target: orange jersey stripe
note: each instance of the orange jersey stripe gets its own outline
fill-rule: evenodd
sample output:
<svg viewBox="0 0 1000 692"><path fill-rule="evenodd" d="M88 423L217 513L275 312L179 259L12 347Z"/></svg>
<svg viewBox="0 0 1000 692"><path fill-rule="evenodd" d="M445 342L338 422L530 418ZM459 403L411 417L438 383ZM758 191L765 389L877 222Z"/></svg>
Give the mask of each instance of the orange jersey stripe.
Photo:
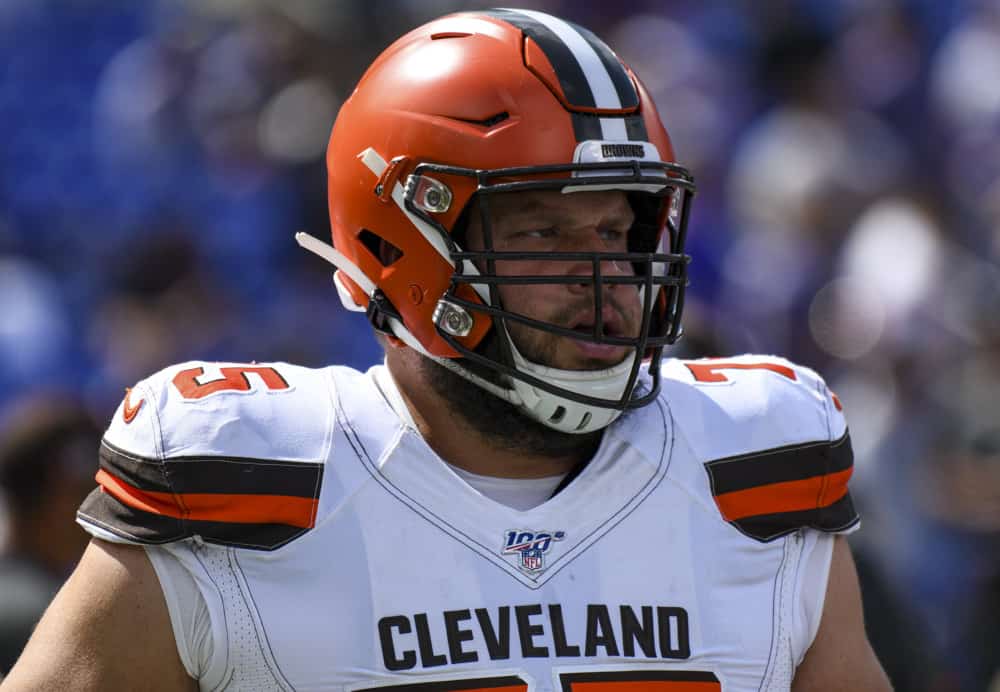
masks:
<svg viewBox="0 0 1000 692"><path fill-rule="evenodd" d="M722 689L718 682L702 681L597 681L593 682L572 682L571 692L718 692Z"/></svg>
<svg viewBox="0 0 1000 692"><path fill-rule="evenodd" d="M276 495L203 493L176 494L142 490L101 469L95 478L104 490L123 503L138 510L180 519L235 523L282 524L312 529L318 503L316 499Z"/></svg>
<svg viewBox="0 0 1000 692"><path fill-rule="evenodd" d="M100 468L96 474L95 479L103 490L128 506L150 513L179 518L183 518L183 511L177 503L174 495L170 493L157 492L140 490Z"/></svg>
<svg viewBox="0 0 1000 692"><path fill-rule="evenodd" d="M842 471L801 480L775 483L753 488L721 494L714 498L722 514L728 522L751 516L816 509L832 504L848 493L848 481L854 469L849 468Z"/></svg>

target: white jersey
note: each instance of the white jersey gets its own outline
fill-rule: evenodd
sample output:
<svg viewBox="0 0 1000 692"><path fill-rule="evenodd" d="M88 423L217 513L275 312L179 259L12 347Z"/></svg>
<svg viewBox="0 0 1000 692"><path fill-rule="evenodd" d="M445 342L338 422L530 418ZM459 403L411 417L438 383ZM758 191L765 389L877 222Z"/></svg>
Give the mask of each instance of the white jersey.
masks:
<svg viewBox="0 0 1000 692"><path fill-rule="evenodd" d="M786 690L818 627L832 547L831 533L851 531L858 523L846 486L851 468L850 445L840 405L814 372L780 359L743 357L725 360L667 362L660 397L647 407L627 413L607 429L596 455L565 488L534 509L519 511L484 498L436 455L413 427L383 365L363 374L340 366L317 371L284 364L181 364L138 383L119 408L102 444L98 487L80 509L78 521L102 539L146 545L163 588L182 662L205 690L314 690L576 692L688 692Z"/></svg>

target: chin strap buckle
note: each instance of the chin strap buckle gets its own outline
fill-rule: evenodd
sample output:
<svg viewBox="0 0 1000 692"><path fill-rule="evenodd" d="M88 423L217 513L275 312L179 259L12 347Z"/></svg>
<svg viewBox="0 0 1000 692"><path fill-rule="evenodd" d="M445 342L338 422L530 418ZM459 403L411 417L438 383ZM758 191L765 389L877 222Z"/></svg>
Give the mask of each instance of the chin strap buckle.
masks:
<svg viewBox="0 0 1000 692"><path fill-rule="evenodd" d="M366 315L373 328L382 333L390 336L394 336L391 327L389 323L389 319L393 319L402 324L403 318L381 289L375 289L370 297L366 311Z"/></svg>

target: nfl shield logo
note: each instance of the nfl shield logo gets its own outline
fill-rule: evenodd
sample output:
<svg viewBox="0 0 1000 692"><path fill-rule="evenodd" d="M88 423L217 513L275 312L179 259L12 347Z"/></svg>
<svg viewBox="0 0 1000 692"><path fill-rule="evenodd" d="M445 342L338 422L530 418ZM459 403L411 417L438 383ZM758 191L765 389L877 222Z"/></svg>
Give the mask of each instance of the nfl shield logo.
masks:
<svg viewBox="0 0 1000 692"><path fill-rule="evenodd" d="M534 549L524 550L521 555L522 559L522 566L528 570L535 570L540 569L543 563L542 550L538 548L532 548Z"/></svg>
<svg viewBox="0 0 1000 692"><path fill-rule="evenodd" d="M505 532L504 544L501 555L519 555L519 569L529 573L541 571L545 565L545 555L550 549L554 542L562 541L565 537L565 531L543 531L519 529L512 529Z"/></svg>

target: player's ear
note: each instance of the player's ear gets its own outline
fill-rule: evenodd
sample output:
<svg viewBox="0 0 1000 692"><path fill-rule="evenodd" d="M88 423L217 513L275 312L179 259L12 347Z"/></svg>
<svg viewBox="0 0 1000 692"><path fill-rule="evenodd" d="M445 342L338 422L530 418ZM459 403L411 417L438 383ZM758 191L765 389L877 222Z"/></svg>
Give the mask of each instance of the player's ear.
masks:
<svg viewBox="0 0 1000 692"><path fill-rule="evenodd" d="M390 348L403 348L406 346L401 340L394 336L390 335L374 330L375 338L385 352Z"/></svg>

